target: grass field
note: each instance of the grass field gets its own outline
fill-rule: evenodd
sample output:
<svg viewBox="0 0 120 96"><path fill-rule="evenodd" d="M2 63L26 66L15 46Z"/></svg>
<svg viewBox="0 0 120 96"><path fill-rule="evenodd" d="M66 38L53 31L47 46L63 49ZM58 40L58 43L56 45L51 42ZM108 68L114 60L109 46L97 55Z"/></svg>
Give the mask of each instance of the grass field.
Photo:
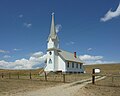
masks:
<svg viewBox="0 0 120 96"><path fill-rule="evenodd" d="M86 65L84 66L85 68L86 73L92 73L92 69L95 68L100 68L101 70L101 74L120 74L120 64L97 64L95 65Z"/></svg>
<svg viewBox="0 0 120 96"><path fill-rule="evenodd" d="M79 88L78 94L77 92L75 96L120 96L120 76L119 78L115 78L116 80L112 82L110 81L112 81L110 77L108 77L102 80L98 81L97 81L95 85L91 84L89 84L84 87L80 89Z"/></svg>
<svg viewBox="0 0 120 96"><path fill-rule="evenodd" d="M120 71L120 64L98 64L94 65L84 65L84 66L86 73L90 73L91 74L92 73L92 69L95 68L100 68L101 69L101 73L105 74L106 73L113 74L111 73L116 74L118 74ZM15 73L17 74L19 72L22 74L29 74L31 72L33 74L39 74L40 71L44 69L30 70L6 70L0 69L0 73L10 73L8 72L16 74Z"/></svg>
<svg viewBox="0 0 120 96"><path fill-rule="evenodd" d="M75 96L81 96L79 95L84 96L120 96L120 69L120 64L100 64L96 65L86 65L85 68L87 73L92 73L92 69L95 68L99 68L101 69L101 73L99 74L107 74L108 76L104 79L99 81L95 82L95 85L91 84L89 84L84 87L77 92ZM119 77L115 77L109 76L109 74L115 75L119 76Z"/></svg>
<svg viewBox="0 0 120 96"><path fill-rule="evenodd" d="M20 92L33 91L38 89L42 89L55 86L59 84L63 84L62 83L52 82L45 82L43 81L41 82L37 80L24 80L18 79L20 80L16 79L0 79L0 96L12 96L12 94L15 94Z"/></svg>
<svg viewBox="0 0 120 96"><path fill-rule="evenodd" d="M23 75L20 75L20 79L17 78L17 75L15 75L10 79L8 79L8 75L7 74L7 78L1 78L1 75L0 78L0 96L13 96L10 94L15 94L19 92L33 91L37 89L47 88L53 86L64 84L65 83L59 82L54 82L48 81L50 82L40 81L39 75L36 75L43 69L38 69L36 70L0 70L0 76L2 72L3 73L8 74L8 73L17 74L19 73ZM81 89L80 90L75 96L80 96L81 93L86 94L81 96L108 96L107 93L110 96L119 96L120 92L120 77L118 78L114 78L114 80L112 83L112 78L110 77L108 77L103 80L96 82L96 84L95 85L89 84ZM70 81L71 82L84 79L89 78L91 77L91 73L93 68L100 68L101 70L101 74L115 74L120 75L120 64L99 64L97 65L85 65L86 74L76 74L66 75L66 81ZM32 76L33 76L31 81L29 78L29 74L31 71ZM53 79L56 79L57 77L57 75L51 75ZM26 80L26 78L22 79L22 77L26 77L26 73L28 76ZM39 79L32 79L34 78L38 77L37 78ZM48 79L52 79L49 77L48 75ZM63 79L59 77L58 79L62 79L61 80ZM111 94L116 94L114 95L110 95Z"/></svg>

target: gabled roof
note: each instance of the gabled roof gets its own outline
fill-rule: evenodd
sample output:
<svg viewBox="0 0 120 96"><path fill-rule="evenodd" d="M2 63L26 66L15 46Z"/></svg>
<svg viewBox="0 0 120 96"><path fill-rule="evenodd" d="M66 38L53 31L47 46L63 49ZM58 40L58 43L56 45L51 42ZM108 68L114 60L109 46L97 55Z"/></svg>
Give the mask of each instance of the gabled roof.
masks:
<svg viewBox="0 0 120 96"><path fill-rule="evenodd" d="M61 50L61 51L58 52L60 56L62 56L63 59L67 61L71 61L79 63L83 63L77 55L75 59L74 54L66 51Z"/></svg>
<svg viewBox="0 0 120 96"><path fill-rule="evenodd" d="M52 19L50 32L48 39L49 42L50 37L53 41L54 39L58 39L58 37L56 31L54 19L54 13L52 13Z"/></svg>

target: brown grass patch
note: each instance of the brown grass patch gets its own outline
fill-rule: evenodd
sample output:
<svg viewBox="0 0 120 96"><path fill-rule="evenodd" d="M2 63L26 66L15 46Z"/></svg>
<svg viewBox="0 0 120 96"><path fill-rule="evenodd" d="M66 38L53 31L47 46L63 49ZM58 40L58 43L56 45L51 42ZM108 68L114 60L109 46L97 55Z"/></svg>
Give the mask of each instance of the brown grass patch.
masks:
<svg viewBox="0 0 120 96"><path fill-rule="evenodd" d="M120 74L120 64L97 64L95 65L85 65L84 68L85 66L85 71L88 73L92 73L92 69L95 68L100 68L101 69L101 73L104 74Z"/></svg>

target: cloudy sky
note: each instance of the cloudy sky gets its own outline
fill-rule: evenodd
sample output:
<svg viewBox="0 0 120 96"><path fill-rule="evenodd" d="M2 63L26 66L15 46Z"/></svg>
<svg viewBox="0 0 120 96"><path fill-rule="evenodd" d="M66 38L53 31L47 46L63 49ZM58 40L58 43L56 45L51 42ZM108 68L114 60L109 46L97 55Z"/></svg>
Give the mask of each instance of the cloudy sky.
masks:
<svg viewBox="0 0 120 96"><path fill-rule="evenodd" d="M76 51L78 56L87 64L91 64L96 63L96 64L103 63L115 63L120 62L120 4L120 0L58 0L4 0L0 0L0 68L26 69L39 68L44 61L46 57L46 44L47 38L49 34L51 19L51 13L54 12L55 14L56 31L57 31L60 41L60 48L64 50L72 52Z"/></svg>

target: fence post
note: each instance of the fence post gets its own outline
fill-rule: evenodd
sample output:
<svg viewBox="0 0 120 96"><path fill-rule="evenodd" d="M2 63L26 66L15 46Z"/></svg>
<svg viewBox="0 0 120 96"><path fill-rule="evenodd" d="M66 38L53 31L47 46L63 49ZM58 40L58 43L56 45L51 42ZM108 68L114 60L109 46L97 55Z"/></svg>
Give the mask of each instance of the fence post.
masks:
<svg viewBox="0 0 120 96"><path fill-rule="evenodd" d="M30 73L30 79L32 79L31 72Z"/></svg>
<svg viewBox="0 0 120 96"><path fill-rule="evenodd" d="M4 74L2 72L2 78L4 78Z"/></svg>
<svg viewBox="0 0 120 96"><path fill-rule="evenodd" d="M65 74L63 74L63 83L65 83Z"/></svg>
<svg viewBox="0 0 120 96"><path fill-rule="evenodd" d="M92 84L95 84L95 69L93 69L92 72Z"/></svg>
<svg viewBox="0 0 120 96"><path fill-rule="evenodd" d="M47 81L47 76L46 72L44 72L45 76L45 81Z"/></svg>
<svg viewBox="0 0 120 96"><path fill-rule="evenodd" d="M19 78L19 71L18 73L18 80Z"/></svg>
<svg viewBox="0 0 120 96"><path fill-rule="evenodd" d="M11 75L9 71L9 79L11 79Z"/></svg>

